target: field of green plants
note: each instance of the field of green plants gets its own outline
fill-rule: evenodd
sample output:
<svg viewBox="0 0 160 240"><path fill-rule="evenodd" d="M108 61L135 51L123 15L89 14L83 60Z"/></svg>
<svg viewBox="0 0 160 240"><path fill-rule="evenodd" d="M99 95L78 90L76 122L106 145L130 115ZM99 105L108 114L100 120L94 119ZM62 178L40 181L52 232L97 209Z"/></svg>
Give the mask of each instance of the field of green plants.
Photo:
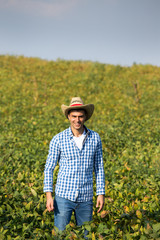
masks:
<svg viewBox="0 0 160 240"><path fill-rule="evenodd" d="M95 62L69 61L58 60L54 62L42 60L37 58L30 58L10 56L0 56L0 184L0 238L9 240L16 239L48 239L83 239L84 227L89 231L88 239L110 239L121 239L125 240L138 239L142 240L149 239L160 240L160 105L160 67L148 65L134 65L130 67L117 66ZM43 173L49 147L49 143L53 136L69 126L69 122L63 115L60 108L61 104L69 105L71 98L79 95L85 103L94 103L95 111L92 118L86 123L87 127L99 133L102 139L104 163L106 176L106 188L105 205L103 211L97 214L96 207L96 196L94 196L94 204L93 221L80 228L75 225L74 215L65 232L59 233L54 227L54 214L46 211L46 200L43 191ZM56 182L58 167L56 167L54 175L54 185Z"/></svg>

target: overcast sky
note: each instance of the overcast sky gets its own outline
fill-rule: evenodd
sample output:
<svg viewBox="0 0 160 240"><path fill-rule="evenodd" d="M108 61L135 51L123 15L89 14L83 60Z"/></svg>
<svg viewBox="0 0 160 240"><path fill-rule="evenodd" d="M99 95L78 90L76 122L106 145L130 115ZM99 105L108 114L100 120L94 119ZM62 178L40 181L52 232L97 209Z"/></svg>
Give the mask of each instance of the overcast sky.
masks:
<svg viewBox="0 0 160 240"><path fill-rule="evenodd" d="M160 0L0 0L0 54L20 55L37 57L50 60L56 60L57 58L69 60L87 60L96 61L109 64L119 64L123 66L130 65L134 63L149 64L160 66Z"/></svg>

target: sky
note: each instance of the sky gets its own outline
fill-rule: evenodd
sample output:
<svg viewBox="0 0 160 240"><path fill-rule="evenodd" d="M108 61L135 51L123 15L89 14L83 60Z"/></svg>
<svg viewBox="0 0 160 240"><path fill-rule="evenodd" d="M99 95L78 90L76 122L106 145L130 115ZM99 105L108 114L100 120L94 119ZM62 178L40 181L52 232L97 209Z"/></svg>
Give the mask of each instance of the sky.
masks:
<svg viewBox="0 0 160 240"><path fill-rule="evenodd" d="M29 57L37 57L42 59L53 60L61 59L68 60L79 60L86 61L86 60L103 63L126 66L130 66L135 63L138 64L148 64L160 66L160 0L0 0L0 55L21 55Z"/></svg>

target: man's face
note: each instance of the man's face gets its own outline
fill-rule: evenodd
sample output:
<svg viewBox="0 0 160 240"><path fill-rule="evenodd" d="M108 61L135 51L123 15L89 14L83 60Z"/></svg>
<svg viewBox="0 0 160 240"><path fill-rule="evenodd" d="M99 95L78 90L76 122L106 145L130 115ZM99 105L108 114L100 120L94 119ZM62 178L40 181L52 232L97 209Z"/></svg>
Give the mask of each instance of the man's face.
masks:
<svg viewBox="0 0 160 240"><path fill-rule="evenodd" d="M86 118L85 112L84 110L80 110L76 111L77 110L73 111L75 110L71 111L68 115L68 118L70 122L71 126L71 128L76 129L74 130L78 130L82 129Z"/></svg>

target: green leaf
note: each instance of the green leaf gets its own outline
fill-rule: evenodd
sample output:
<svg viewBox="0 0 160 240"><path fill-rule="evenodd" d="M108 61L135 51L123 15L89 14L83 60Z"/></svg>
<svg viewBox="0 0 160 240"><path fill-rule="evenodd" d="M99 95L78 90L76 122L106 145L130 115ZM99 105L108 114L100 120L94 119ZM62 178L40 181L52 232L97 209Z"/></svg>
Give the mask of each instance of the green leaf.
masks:
<svg viewBox="0 0 160 240"><path fill-rule="evenodd" d="M32 187L31 189L31 193L32 191L33 196L37 197L37 193Z"/></svg>
<svg viewBox="0 0 160 240"><path fill-rule="evenodd" d="M2 233L0 233L0 239L3 240L5 239L5 235Z"/></svg>
<svg viewBox="0 0 160 240"><path fill-rule="evenodd" d="M33 203L31 200L25 207L27 210L30 210L31 206Z"/></svg>
<svg viewBox="0 0 160 240"><path fill-rule="evenodd" d="M99 233L103 233L105 229L106 231L107 227L105 224L101 223L100 223L97 230Z"/></svg>
<svg viewBox="0 0 160 240"><path fill-rule="evenodd" d="M10 235L7 235L7 240L11 240L12 239Z"/></svg>
<svg viewBox="0 0 160 240"><path fill-rule="evenodd" d="M89 225L85 225L85 227L87 231L91 231L91 226Z"/></svg>
<svg viewBox="0 0 160 240"><path fill-rule="evenodd" d="M12 207L8 204L7 205L7 211L12 212L13 211Z"/></svg>
<svg viewBox="0 0 160 240"><path fill-rule="evenodd" d="M154 231L159 232L160 230L160 223L156 223L158 224L153 224L153 226L152 226Z"/></svg>
<svg viewBox="0 0 160 240"><path fill-rule="evenodd" d="M18 178L17 178L20 182L22 180L24 176L23 175L20 171L18 174Z"/></svg>

